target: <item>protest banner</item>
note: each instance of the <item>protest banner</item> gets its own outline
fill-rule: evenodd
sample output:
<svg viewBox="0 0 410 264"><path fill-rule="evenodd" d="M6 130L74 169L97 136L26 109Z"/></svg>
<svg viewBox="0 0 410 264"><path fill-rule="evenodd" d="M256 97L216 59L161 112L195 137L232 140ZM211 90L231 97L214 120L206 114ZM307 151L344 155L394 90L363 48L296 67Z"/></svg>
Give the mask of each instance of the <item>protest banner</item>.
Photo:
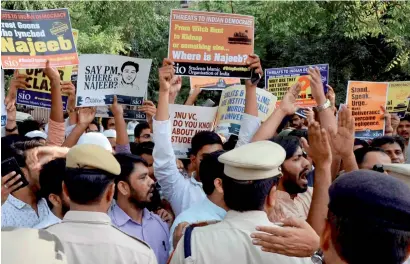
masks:
<svg viewBox="0 0 410 264"><path fill-rule="evenodd" d="M51 108L51 88L50 81L45 74L43 69L26 69L24 70L19 70L19 73L27 75L26 81L30 84L27 88L19 88L17 91L17 98L16 103L22 105L32 106L42 108ZM71 75L72 67L65 67L58 69L60 76L61 81L70 81ZM67 103L68 97L65 95L62 96L63 104L63 110L66 110Z"/></svg>
<svg viewBox="0 0 410 264"><path fill-rule="evenodd" d="M381 110L381 106L386 106L388 83L378 82L354 81L348 81L347 97L346 102L352 111L352 115L355 119L355 138L370 139L382 136L384 135L385 124L383 114Z"/></svg>
<svg viewBox="0 0 410 264"><path fill-rule="evenodd" d="M7 126L6 125L7 116L6 105L4 104L5 96L5 92L4 75L4 71L5 70L1 69L1 99L0 99L2 103L1 104L1 127Z"/></svg>
<svg viewBox="0 0 410 264"><path fill-rule="evenodd" d="M145 113L135 109L124 109L123 112L123 117L125 120L129 120L146 121L146 117L147 118ZM114 117L112 112L110 111L109 106L100 106L96 107L96 113L95 117L99 117L108 118Z"/></svg>
<svg viewBox="0 0 410 264"><path fill-rule="evenodd" d="M283 97L291 86L297 82L302 82L301 92L297 101L297 105L302 108L311 107L316 106L316 103L312 96L310 84L310 77L308 74L308 67L317 67L319 68L323 84L325 91L327 94L328 74L329 68L328 64L320 64L316 65L296 66L292 67L276 68L265 69L265 81L266 89L273 94L277 96L278 99L277 104L279 104Z"/></svg>
<svg viewBox="0 0 410 264"><path fill-rule="evenodd" d="M140 59L129 57L114 55L105 55L81 55L80 60L77 83L77 106L81 107L92 106L99 106L112 104L114 95L117 95L118 103L129 105L141 105L144 99L147 95L148 80L152 59Z"/></svg>
<svg viewBox="0 0 410 264"><path fill-rule="evenodd" d="M401 82L389 82L387 101L386 107L386 111L387 111L392 114L397 114L401 119L405 116L407 109L409 105L410 93L410 82L408 81L403 81Z"/></svg>
<svg viewBox="0 0 410 264"><path fill-rule="evenodd" d="M238 136L240 128L240 124L244 112L245 104L245 97L246 93L245 86L241 85L233 86L225 89L222 93L217 116L216 121L216 131L226 136L233 134ZM275 108L277 97L266 91L267 90L256 88L257 95L258 111L258 115L261 120L264 121L269 117Z"/></svg>
<svg viewBox="0 0 410 264"><path fill-rule="evenodd" d="M241 84L241 80L238 78L225 78L203 77L190 77L190 84L191 90L195 89L208 90L222 90L228 87Z"/></svg>
<svg viewBox="0 0 410 264"><path fill-rule="evenodd" d="M44 74L43 69L20 69L19 72L21 74L27 75L26 81L31 85L27 88L19 88L17 91L17 102L18 104L42 108L51 108L51 92L50 81L46 75ZM72 73L73 66L69 65L71 66L59 67L57 68L60 74L60 79L63 81L70 81ZM64 93L62 97L63 103L63 109L65 112L68 98ZM78 30L72 29L73 33L74 41L75 46L78 39Z"/></svg>
<svg viewBox="0 0 410 264"><path fill-rule="evenodd" d="M216 114L218 107L207 107L193 106L170 104L169 109L170 120L172 124L172 143L175 154L178 158L188 158L187 152L188 153L191 147L191 140L193 136L197 133L201 131L212 131Z"/></svg>
<svg viewBox="0 0 410 264"><path fill-rule="evenodd" d="M213 77L234 77L247 79L251 78L251 72L245 64L249 54L253 54L254 44L254 17L234 14L215 13L184 10L172 10L170 16L170 26L168 52L168 57L175 62L176 75L200 76Z"/></svg>
<svg viewBox="0 0 410 264"><path fill-rule="evenodd" d="M73 37L68 9L49 9L51 10L26 11L2 10L1 17L1 28L2 54L1 59L3 69L45 68L46 60L49 60L52 67L58 67L78 64L79 61L76 48Z"/></svg>

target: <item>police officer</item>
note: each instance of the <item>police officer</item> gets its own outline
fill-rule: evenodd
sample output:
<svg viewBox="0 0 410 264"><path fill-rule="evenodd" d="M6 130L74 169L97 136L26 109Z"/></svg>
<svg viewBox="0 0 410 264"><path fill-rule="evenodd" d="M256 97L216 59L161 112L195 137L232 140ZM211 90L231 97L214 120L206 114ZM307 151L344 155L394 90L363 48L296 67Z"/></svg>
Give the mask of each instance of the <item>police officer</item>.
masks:
<svg viewBox="0 0 410 264"><path fill-rule="evenodd" d="M329 210L324 231L321 237L321 247L324 253L324 259L328 264L339 263L389 263L393 264L410 263L408 259L410 255L410 188L400 180L375 171L367 170L357 170L340 176L334 181L329 189Z"/></svg>
<svg viewBox="0 0 410 264"><path fill-rule="evenodd" d="M74 146L68 153L66 159L66 173L63 184L63 194L70 198L70 210L65 215L61 223L48 227L47 231L55 235L62 241L69 264L70 263L157 263L155 255L151 248L145 243L133 237L129 236L112 226L110 218L107 213L113 199L115 187L114 182L115 177L120 174L121 169L119 164L111 153L100 146L88 144Z"/></svg>
<svg viewBox="0 0 410 264"><path fill-rule="evenodd" d="M222 185L224 193L224 201L229 209L225 218L221 222L207 226L197 227L190 226L186 228L185 235L181 238L171 259L171 264L188 262L193 263L233 263L237 264L246 263L273 264L271 263L292 264L312 263L310 258L298 258L264 252L253 245L250 235L257 226L275 226L268 220L267 213L274 209L276 187L281 173L279 168L286 156L284 149L279 145L270 141L259 141L242 146L221 155L218 160L224 164L224 176L222 180Z"/></svg>
<svg viewBox="0 0 410 264"><path fill-rule="evenodd" d="M2 229L1 234L3 241L1 244L2 255L1 253L1 262L11 264L34 263L44 263L64 264L68 263L61 241L55 236L44 230L38 229L18 228L6 227Z"/></svg>

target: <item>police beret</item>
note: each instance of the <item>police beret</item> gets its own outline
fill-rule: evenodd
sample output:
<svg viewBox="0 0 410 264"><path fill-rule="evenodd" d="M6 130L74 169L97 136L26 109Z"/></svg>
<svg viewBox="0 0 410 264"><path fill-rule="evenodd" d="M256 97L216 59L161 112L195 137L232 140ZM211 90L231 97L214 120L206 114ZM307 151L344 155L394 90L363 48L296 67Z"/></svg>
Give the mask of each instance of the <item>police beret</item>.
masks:
<svg viewBox="0 0 410 264"><path fill-rule="evenodd" d="M91 144L84 144L80 145L77 145L70 149L66 157L66 168L78 168L99 169L115 175L119 175L121 171L120 165L113 155L102 147L97 145Z"/></svg>
<svg viewBox="0 0 410 264"><path fill-rule="evenodd" d="M286 156L285 150L280 145L270 141L258 141L238 147L219 156L218 160L225 165L224 168L224 173L229 177L238 180L258 180L271 178L280 174L280 167L284 161Z"/></svg>
<svg viewBox="0 0 410 264"><path fill-rule="evenodd" d="M410 188L401 181L393 177L383 173L369 170L357 170L340 176L333 182L329 189L329 211L338 217L345 217L353 219L359 223L377 225L381 227L401 230L410 231Z"/></svg>

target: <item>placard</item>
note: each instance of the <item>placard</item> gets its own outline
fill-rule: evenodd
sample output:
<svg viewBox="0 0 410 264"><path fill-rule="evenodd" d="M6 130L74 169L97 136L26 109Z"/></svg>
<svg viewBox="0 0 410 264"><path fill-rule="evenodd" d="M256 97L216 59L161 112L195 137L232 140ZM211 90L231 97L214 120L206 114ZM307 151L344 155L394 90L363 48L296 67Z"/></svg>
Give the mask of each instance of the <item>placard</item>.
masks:
<svg viewBox="0 0 410 264"><path fill-rule="evenodd" d="M239 135L240 125L244 111L245 107L245 102L246 90L244 85L240 85L234 86L225 89L222 93L216 120L216 124L217 126L216 131L225 135L233 134L235 135ZM258 111L258 115L261 120L264 121L269 117L274 110L276 105L277 97L263 89L258 88L256 89L257 95Z"/></svg>
<svg viewBox="0 0 410 264"><path fill-rule="evenodd" d="M49 9L51 10L29 11L1 10L1 30L2 54L1 59L3 69L45 68L46 60L49 60L52 67L58 67L77 64L79 63L76 47L73 37L68 9Z"/></svg>
<svg viewBox="0 0 410 264"><path fill-rule="evenodd" d="M17 91L17 97L16 102L17 104L50 109L51 107L51 86L50 81L42 69L26 69L24 70L19 70L19 74L25 74L28 76L25 80L29 83L29 87L23 89L19 88ZM69 67L59 68L58 70L62 81L71 81L71 76L72 66L67 66ZM63 106L63 110L66 111L68 97L65 95L62 96Z"/></svg>
<svg viewBox="0 0 410 264"><path fill-rule="evenodd" d="M171 138L174 151L177 158L188 158L187 152L188 153L191 147L191 140L193 136L197 133L201 131L212 131L216 114L218 107L208 107L192 106L171 104L169 107L170 120L172 124L172 136Z"/></svg>
<svg viewBox="0 0 410 264"><path fill-rule="evenodd" d="M148 80L152 59L141 59L115 55L103 55L81 55L77 82L77 106L81 107L92 106L99 106L113 104L114 95L117 95L118 103L129 105L141 105L144 99L147 95Z"/></svg>
<svg viewBox="0 0 410 264"><path fill-rule="evenodd" d="M191 90L195 89L208 90L223 90L228 87L241 84L241 80L238 78L225 78L203 77L190 77L190 84Z"/></svg>
<svg viewBox="0 0 410 264"><path fill-rule="evenodd" d="M4 71L5 70L1 69L1 103L1 127L5 127L6 126L7 118L7 112L6 107L4 102L5 100L5 92L4 75Z"/></svg>
<svg viewBox="0 0 410 264"><path fill-rule="evenodd" d="M147 119L145 112L133 109L123 109L123 118L126 120L131 120L146 121L146 117ZM112 112L110 111L109 106L98 106L96 109L96 113L95 117L99 117L108 118L114 117Z"/></svg>
<svg viewBox="0 0 410 264"><path fill-rule="evenodd" d="M389 82L387 101L386 108L387 111L392 114L397 114L401 119L405 116L407 109L409 105L410 93L410 82L408 81L404 81L400 82Z"/></svg>
<svg viewBox="0 0 410 264"><path fill-rule="evenodd" d="M185 10L171 10L170 19L170 26L168 52L168 57L175 62L176 75L202 76L211 77L226 77L251 78L251 72L245 64L249 54L253 54L254 46L254 17L235 14L231 14L204 12Z"/></svg>
<svg viewBox="0 0 410 264"><path fill-rule="evenodd" d="M355 138L370 139L382 136L384 135L385 124L382 111L381 110L381 106L386 106L388 83L378 82L354 81L348 81L347 97L346 102L352 111L352 115L355 119Z"/></svg>
<svg viewBox="0 0 410 264"><path fill-rule="evenodd" d="M17 103L23 105L35 107L51 109L51 92L50 81L44 73L43 69L20 69L19 72L21 74L27 75L26 81L31 85L27 88L19 88L17 91ZM70 81L72 73L74 66L69 66L61 67L57 68L59 72L61 81ZM62 93L63 110L66 111L68 96ZM78 37L78 30L72 29L74 40L75 45L77 45Z"/></svg>
<svg viewBox="0 0 410 264"><path fill-rule="evenodd" d="M300 108L312 107L316 106L316 101L312 98L312 94L310 84L310 77L308 73L309 67L318 67L320 71L321 76L325 92L326 95L327 91L329 65L327 64L319 64L315 65L297 66L290 67L265 69L265 81L266 89L273 94L277 96L278 99L277 104L279 104L283 97L291 86L297 82L302 82L301 92L298 99L296 103Z"/></svg>

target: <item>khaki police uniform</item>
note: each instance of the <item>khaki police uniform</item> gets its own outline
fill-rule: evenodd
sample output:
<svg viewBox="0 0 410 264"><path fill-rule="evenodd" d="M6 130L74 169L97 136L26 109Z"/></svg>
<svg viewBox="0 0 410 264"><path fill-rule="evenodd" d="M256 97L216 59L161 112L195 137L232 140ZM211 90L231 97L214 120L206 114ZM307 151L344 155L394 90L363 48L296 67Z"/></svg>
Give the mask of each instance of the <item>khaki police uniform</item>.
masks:
<svg viewBox="0 0 410 264"><path fill-rule="evenodd" d="M49 227L45 230L56 235L62 242L69 263L82 263L86 264L91 263L110 263L121 264L140 263L157 264L156 257L152 249L144 242L136 238L127 235L111 225L111 218L105 213L101 212L79 211L68 211L64 217L61 223ZM120 165L111 153L99 146L95 145L84 144L73 147L68 153L66 159L66 164L67 168L80 168L99 169L110 173L114 175L119 175L121 170Z"/></svg>
<svg viewBox="0 0 410 264"><path fill-rule="evenodd" d="M387 171L388 174L402 181L408 186L410 187L410 164L397 164L393 163L391 164L384 164L383 167L385 171Z"/></svg>
<svg viewBox="0 0 410 264"><path fill-rule="evenodd" d="M62 243L57 237L44 230L6 227L2 229L1 234L2 238L1 249L1 262L9 264L33 264L37 263L52 264L64 264L68 263L67 260Z"/></svg>
<svg viewBox="0 0 410 264"><path fill-rule="evenodd" d="M196 227L191 234L191 256L185 259L185 237L181 238L171 259L171 264L184 263L196 263L207 264L226 263L243 264L247 263L270 264L274 263L287 264L299 264L312 263L310 258L299 258L265 252L258 246L253 245L250 235L256 231L256 226L276 226L268 220L268 216L264 211L254 211L240 212L229 210L225 218L219 223L202 227ZM266 179L278 176L280 175L280 166L285 159L286 154L283 148L279 145L270 141L260 141L245 145L225 153L219 157L219 161L224 164L224 172L227 176L236 180L245 181Z"/></svg>

